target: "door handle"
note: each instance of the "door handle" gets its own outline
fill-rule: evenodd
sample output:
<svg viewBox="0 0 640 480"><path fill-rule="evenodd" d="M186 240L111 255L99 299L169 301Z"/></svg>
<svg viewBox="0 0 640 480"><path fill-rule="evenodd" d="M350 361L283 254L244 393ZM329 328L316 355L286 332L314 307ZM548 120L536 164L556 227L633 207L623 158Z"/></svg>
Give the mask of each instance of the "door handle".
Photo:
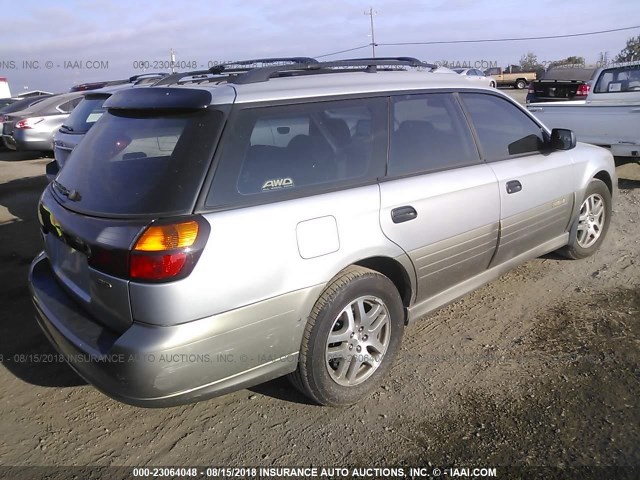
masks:
<svg viewBox="0 0 640 480"><path fill-rule="evenodd" d="M417 211L413 207L409 206L405 206L396 208L391 211L391 215L393 223L401 223L415 219L417 216Z"/></svg>
<svg viewBox="0 0 640 480"><path fill-rule="evenodd" d="M519 181L515 180L514 181L510 181L506 183L506 189L508 194L511 194L516 193L522 190L522 185Z"/></svg>
<svg viewBox="0 0 640 480"><path fill-rule="evenodd" d="M541 107L530 107L527 109L531 112L541 112L545 110Z"/></svg>

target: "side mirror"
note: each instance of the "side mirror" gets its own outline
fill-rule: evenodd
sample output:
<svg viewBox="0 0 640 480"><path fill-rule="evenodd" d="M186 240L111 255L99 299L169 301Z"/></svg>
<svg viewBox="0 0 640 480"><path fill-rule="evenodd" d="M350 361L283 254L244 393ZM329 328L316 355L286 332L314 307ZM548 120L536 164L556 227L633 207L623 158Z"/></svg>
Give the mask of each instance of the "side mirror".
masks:
<svg viewBox="0 0 640 480"><path fill-rule="evenodd" d="M576 144L576 138L575 134L572 130L556 128L552 130L550 140L550 146L552 150L569 150L575 148Z"/></svg>

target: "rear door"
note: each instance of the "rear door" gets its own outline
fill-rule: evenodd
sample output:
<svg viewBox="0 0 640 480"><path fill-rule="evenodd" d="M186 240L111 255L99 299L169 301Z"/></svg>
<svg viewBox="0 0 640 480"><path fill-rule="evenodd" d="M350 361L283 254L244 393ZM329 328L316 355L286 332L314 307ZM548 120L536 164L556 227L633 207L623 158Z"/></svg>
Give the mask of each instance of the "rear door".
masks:
<svg viewBox="0 0 640 480"><path fill-rule="evenodd" d="M397 96L392 98L390 147L387 180L381 183L381 226L386 236L405 250L414 264L417 275L417 301L430 297L486 269L496 248L500 210L500 198L497 181L490 167L482 163L463 115L452 93L430 93Z"/></svg>
<svg viewBox="0 0 640 480"><path fill-rule="evenodd" d="M461 93L460 97L477 134L482 155L498 179L501 205L500 222L500 239L498 249L491 265L499 264L561 235L567 231L574 202L574 193L577 187L576 169L570 152L545 152L542 128L526 113L507 99L488 93Z"/></svg>

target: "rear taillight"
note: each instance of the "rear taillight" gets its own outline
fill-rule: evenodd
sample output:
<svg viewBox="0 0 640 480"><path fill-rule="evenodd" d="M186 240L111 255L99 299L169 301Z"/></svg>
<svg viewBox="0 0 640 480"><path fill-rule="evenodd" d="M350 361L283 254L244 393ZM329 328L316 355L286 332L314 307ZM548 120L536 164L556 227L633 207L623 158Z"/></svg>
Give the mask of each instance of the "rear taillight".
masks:
<svg viewBox="0 0 640 480"><path fill-rule="evenodd" d="M535 93L535 89L533 83L530 83L528 86L528 94L533 94Z"/></svg>
<svg viewBox="0 0 640 480"><path fill-rule="evenodd" d="M579 86L576 92L576 96L587 96L590 90L590 85L586 84L583 84Z"/></svg>
<svg viewBox="0 0 640 480"><path fill-rule="evenodd" d="M91 267L108 274L141 282L165 282L181 279L189 275L195 266L206 243L210 229L209 224L201 217L191 217L178 221L156 221L144 228L131 250L110 249L97 246L91 247L88 262Z"/></svg>
<svg viewBox="0 0 640 480"><path fill-rule="evenodd" d="M201 253L207 238L209 230L207 222L198 217L198 220L190 219L185 221L166 223L157 222L147 227L137 240L130 255L129 270L129 277L134 280L149 281L168 281L186 277L193 269Z"/></svg>
<svg viewBox="0 0 640 480"><path fill-rule="evenodd" d="M39 118L33 117L35 118L29 118L18 121L15 125L16 130L17 129L31 129L37 124L43 121L45 119L43 118Z"/></svg>

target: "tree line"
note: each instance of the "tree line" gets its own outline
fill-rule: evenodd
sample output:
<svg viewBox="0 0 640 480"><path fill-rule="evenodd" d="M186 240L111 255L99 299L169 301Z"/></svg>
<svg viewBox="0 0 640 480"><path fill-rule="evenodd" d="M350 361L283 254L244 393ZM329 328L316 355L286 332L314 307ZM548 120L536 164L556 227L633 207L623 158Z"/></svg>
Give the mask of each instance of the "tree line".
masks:
<svg viewBox="0 0 640 480"><path fill-rule="evenodd" d="M519 65L511 67L516 67L522 71L535 71L548 70L549 68L574 66L579 67L585 65L585 58L581 56L570 56L566 58L546 63L540 62L535 53L530 51L520 57ZM626 45L614 59L613 62L618 63L635 61L640 60L640 36L628 38ZM601 61L606 60L602 57Z"/></svg>

